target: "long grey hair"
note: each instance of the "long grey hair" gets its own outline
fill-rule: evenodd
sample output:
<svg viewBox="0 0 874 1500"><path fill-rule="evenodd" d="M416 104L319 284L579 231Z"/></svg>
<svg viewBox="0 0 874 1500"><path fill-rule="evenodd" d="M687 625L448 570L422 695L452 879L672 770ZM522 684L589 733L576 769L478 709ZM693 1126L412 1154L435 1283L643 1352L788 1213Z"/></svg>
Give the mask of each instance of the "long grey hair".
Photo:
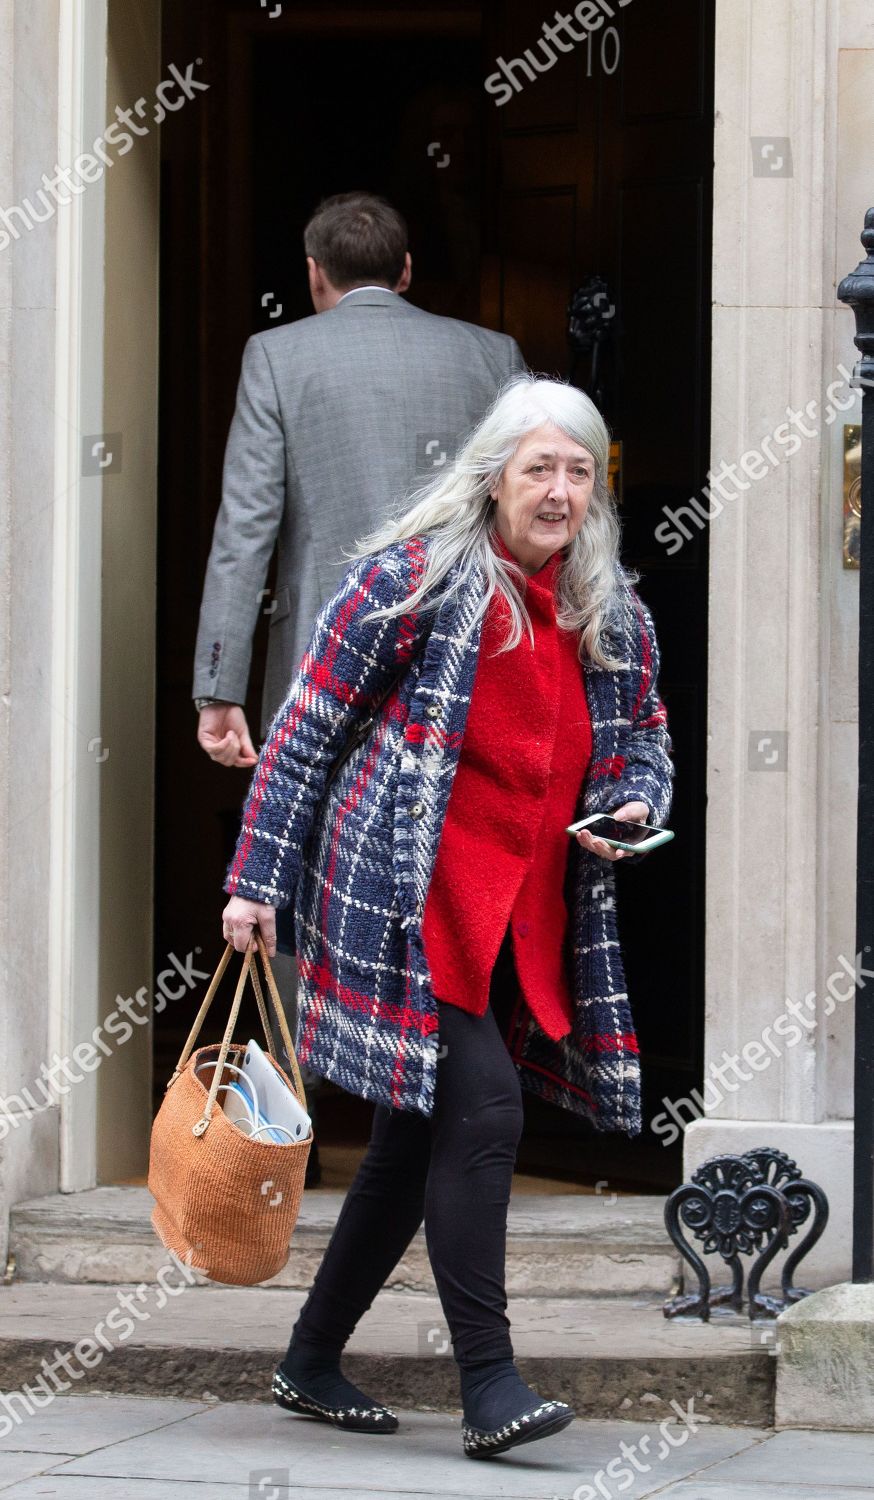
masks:
<svg viewBox="0 0 874 1500"><path fill-rule="evenodd" d="M491 539L495 529L495 505L490 495L522 438L547 421L590 452L595 460L594 486L583 524L570 544L558 575L556 619L561 627L580 632L579 655L612 670L624 664L609 654L605 638L618 608L623 582L634 585L640 577L619 564L620 526L608 481L609 433L603 418L588 395L564 382L522 373L504 384L481 422L469 433L454 461L431 482L411 492L385 522L356 543L349 557L369 556L401 540L419 536L426 540L424 569L416 590L402 601L379 612L380 616L438 609L446 597L464 590L473 572L481 569L487 583L464 637L471 633L497 589L503 591L512 619L501 651L516 647L526 626L533 647L533 628L524 603L525 569L495 551Z"/></svg>

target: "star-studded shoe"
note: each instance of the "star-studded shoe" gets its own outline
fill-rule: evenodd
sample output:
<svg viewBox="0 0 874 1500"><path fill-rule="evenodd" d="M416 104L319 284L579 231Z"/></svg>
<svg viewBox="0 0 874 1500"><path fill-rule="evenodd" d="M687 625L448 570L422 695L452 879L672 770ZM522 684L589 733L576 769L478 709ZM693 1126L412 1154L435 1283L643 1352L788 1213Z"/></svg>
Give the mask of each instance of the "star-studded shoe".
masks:
<svg viewBox="0 0 874 1500"><path fill-rule="evenodd" d="M462 1434L465 1454L473 1458L484 1458L494 1456L520 1444L542 1438L562 1430L575 1418L576 1412L564 1402L549 1400L492 1431L487 1431L462 1423Z"/></svg>
<svg viewBox="0 0 874 1500"><path fill-rule="evenodd" d="M398 1429L399 1423L397 1415L387 1407L376 1405L364 1405L345 1407L327 1405L300 1391L281 1369L277 1368L272 1379L272 1393L274 1401L285 1410L323 1420L343 1429L365 1432L390 1432Z"/></svg>

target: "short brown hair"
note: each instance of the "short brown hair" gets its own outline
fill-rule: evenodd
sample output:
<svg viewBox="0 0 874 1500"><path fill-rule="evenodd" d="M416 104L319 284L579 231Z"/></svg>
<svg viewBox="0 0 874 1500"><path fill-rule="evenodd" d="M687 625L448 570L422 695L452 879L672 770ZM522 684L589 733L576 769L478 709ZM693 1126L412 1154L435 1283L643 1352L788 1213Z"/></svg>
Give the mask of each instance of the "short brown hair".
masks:
<svg viewBox="0 0 874 1500"><path fill-rule="evenodd" d="M306 225L304 232L304 251L323 267L331 283L339 290L354 286L382 282L393 288L403 273L408 241L407 226L401 214L383 198L373 194L358 191L335 195L322 201Z"/></svg>

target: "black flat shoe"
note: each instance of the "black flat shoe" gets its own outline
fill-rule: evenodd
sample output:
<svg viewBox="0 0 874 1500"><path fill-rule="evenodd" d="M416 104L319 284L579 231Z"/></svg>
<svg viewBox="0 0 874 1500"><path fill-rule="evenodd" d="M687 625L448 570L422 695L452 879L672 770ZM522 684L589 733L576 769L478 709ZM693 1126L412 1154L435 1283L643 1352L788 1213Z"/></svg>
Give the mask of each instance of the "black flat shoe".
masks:
<svg viewBox="0 0 874 1500"><path fill-rule="evenodd" d="M462 1423L462 1434L465 1454L473 1458L487 1458L506 1451L515 1446L551 1435L563 1429L575 1418L576 1412L565 1403L553 1400L544 1402L531 1410L490 1432Z"/></svg>
<svg viewBox="0 0 874 1500"><path fill-rule="evenodd" d="M301 1392L279 1368L274 1373L272 1384L273 1401L285 1410L323 1420L343 1429L365 1432L388 1432L396 1430L399 1425L397 1415L387 1407L378 1406L338 1407L327 1405Z"/></svg>

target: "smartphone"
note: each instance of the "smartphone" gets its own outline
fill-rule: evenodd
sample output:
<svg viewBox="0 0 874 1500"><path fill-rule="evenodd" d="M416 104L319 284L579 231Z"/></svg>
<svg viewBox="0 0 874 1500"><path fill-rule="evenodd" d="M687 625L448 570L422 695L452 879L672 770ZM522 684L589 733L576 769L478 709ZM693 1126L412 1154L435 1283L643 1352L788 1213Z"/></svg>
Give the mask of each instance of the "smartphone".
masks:
<svg viewBox="0 0 874 1500"><path fill-rule="evenodd" d="M675 837L673 831L640 823L618 820L611 815L595 813L570 825L565 829L570 835L585 827L596 837L601 838L610 845L636 854L651 850Z"/></svg>

